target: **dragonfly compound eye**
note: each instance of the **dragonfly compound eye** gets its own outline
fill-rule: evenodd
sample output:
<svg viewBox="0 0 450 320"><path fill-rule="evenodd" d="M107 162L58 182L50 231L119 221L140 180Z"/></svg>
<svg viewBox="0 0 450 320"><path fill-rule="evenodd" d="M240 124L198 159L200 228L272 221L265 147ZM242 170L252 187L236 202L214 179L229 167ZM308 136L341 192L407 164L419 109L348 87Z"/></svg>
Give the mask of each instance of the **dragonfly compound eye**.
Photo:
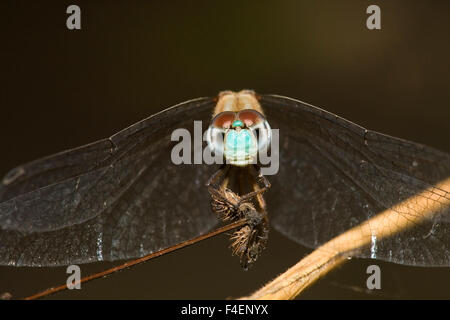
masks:
<svg viewBox="0 0 450 320"><path fill-rule="evenodd" d="M213 118L209 127L206 134L206 138L209 149L216 155L220 157L224 156L224 142L226 133L229 128L231 128L232 124L236 119L236 112L227 111L219 114Z"/></svg>
<svg viewBox="0 0 450 320"><path fill-rule="evenodd" d="M247 128L253 132L257 139L257 145L258 151L267 150L270 146L272 135L271 128L269 124L263 115L259 112L255 110L247 109L248 110L243 110L238 113L238 119L244 123Z"/></svg>

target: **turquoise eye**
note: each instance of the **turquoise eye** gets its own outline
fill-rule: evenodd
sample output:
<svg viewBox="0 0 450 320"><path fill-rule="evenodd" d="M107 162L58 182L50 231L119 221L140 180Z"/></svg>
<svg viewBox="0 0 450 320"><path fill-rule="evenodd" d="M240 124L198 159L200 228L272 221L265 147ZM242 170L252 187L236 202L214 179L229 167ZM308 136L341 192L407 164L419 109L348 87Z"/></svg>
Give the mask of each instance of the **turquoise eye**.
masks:
<svg viewBox="0 0 450 320"><path fill-rule="evenodd" d="M244 126L243 122L239 120L235 120L232 124L232 126L233 128L240 127L242 128Z"/></svg>

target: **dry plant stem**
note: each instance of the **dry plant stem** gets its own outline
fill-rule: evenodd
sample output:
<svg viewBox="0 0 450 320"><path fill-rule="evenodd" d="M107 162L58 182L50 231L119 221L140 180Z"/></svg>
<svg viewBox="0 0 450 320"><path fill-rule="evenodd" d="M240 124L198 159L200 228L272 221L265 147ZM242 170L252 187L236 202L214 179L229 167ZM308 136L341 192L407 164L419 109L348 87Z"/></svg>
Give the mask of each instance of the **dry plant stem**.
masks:
<svg viewBox="0 0 450 320"><path fill-rule="evenodd" d="M105 277L114 273L131 267L149 260L163 255L168 253L188 246L215 236L242 226L247 223L245 220L240 220L222 227L212 231L208 233L186 241L162 250L153 253L135 260L129 261L123 264L95 274L90 275L81 279L72 285L80 284L85 283L98 278ZM65 284L56 287L50 288L42 292L27 297L23 300L32 300L41 298L67 289L67 285Z"/></svg>
<svg viewBox="0 0 450 320"><path fill-rule="evenodd" d="M420 223L426 219L430 219L438 210L450 205L450 178L438 184L382 212L370 219L327 242L282 274L251 295L240 299L293 299L305 289L327 273L345 261L350 254L370 244L375 235L377 241L391 236Z"/></svg>

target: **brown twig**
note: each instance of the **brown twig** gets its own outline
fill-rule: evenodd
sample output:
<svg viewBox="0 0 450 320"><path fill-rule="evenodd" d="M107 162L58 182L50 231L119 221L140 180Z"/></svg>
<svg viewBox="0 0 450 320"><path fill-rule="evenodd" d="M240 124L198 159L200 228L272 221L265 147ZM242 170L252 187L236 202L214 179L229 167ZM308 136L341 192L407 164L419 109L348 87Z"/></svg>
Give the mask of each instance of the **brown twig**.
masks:
<svg viewBox="0 0 450 320"><path fill-rule="evenodd" d="M212 231L208 233L186 241L148 255L132 261L129 261L123 264L98 273L87 276L72 284L70 284L74 286L78 284L85 283L98 278L105 277L112 274L117 272L147 261L152 259L199 242L201 241L215 236L234 229L243 226L247 222L244 220L239 220L239 221L232 223ZM68 289L67 284L66 284L51 288L24 298L26 300L32 300L41 298L55 293L61 291Z"/></svg>

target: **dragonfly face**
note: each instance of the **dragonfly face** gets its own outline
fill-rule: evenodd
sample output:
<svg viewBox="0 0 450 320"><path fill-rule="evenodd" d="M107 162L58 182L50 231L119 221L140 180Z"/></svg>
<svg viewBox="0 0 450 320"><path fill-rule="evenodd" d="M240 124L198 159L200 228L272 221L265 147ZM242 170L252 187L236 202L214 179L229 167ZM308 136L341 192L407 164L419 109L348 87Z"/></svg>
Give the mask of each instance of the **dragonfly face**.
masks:
<svg viewBox="0 0 450 320"><path fill-rule="evenodd" d="M207 142L211 151L224 157L227 163L237 166L246 166L256 162L258 152L264 152L270 147L272 135L271 129L269 124L262 113L262 110L255 96L254 92L246 90L236 93L227 91L219 95L219 100L215 109L213 118L207 132Z"/></svg>

